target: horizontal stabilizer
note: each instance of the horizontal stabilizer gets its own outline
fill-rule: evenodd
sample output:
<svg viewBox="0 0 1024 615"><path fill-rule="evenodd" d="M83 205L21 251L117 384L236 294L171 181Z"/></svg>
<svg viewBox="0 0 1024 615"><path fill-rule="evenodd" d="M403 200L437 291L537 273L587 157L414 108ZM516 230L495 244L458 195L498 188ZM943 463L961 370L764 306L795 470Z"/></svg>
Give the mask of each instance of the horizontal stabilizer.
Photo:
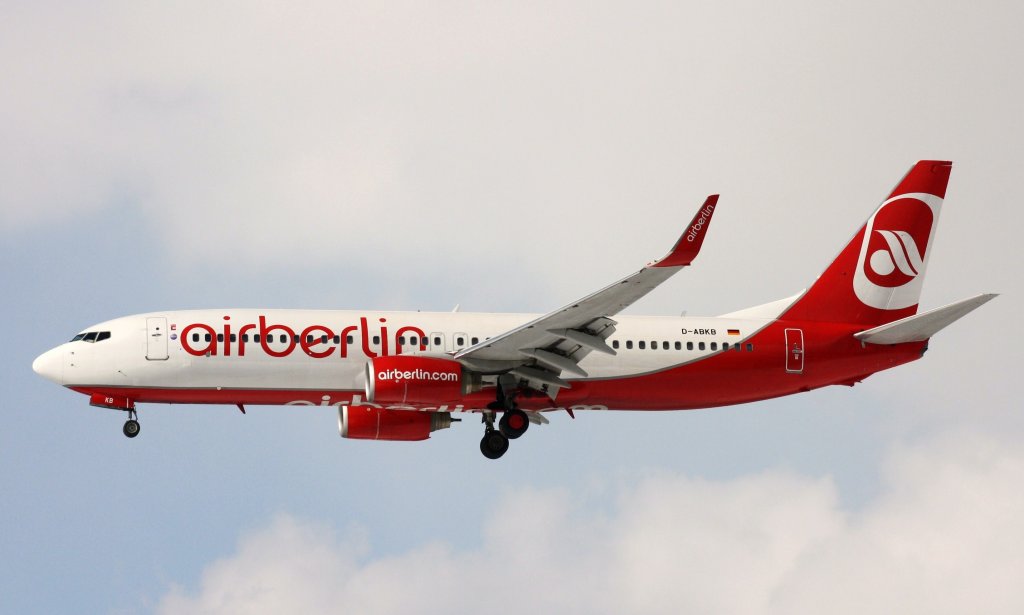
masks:
<svg viewBox="0 0 1024 615"><path fill-rule="evenodd" d="M939 331L997 296L997 294L982 294L922 313L889 323L869 330L854 334L855 338L867 343L888 345L926 340Z"/></svg>

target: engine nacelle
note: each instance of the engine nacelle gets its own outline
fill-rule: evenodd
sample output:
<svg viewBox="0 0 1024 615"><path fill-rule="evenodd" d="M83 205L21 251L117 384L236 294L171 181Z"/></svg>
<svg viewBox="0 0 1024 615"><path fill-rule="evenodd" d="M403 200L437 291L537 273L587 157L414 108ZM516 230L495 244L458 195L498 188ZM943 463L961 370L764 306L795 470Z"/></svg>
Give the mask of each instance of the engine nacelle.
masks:
<svg viewBox="0 0 1024 615"><path fill-rule="evenodd" d="M450 427L452 420L450 413L416 411L412 410L391 410L370 406L341 406L339 410L339 432L342 438L401 441L416 441L428 439L431 432Z"/></svg>
<svg viewBox="0 0 1024 615"><path fill-rule="evenodd" d="M438 406L444 404L458 404L467 390L467 382L460 363L450 358L400 355L373 358L366 366L366 398L368 402L387 405L426 404Z"/></svg>

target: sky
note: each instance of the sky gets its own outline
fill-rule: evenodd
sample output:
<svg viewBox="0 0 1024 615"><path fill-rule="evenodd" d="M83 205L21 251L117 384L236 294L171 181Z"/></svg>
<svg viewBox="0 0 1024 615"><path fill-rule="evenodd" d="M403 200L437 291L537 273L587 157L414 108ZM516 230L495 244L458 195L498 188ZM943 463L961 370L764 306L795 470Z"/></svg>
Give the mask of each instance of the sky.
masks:
<svg viewBox="0 0 1024 615"><path fill-rule="evenodd" d="M1016 393L1022 282L1018 233L1024 221L1013 187L1024 159L1021 7L1009 2L726 2L290 3L0 2L0 315L6 323L0 357L0 613L467 613L471 612L662 613L821 613L1018 613L1024 611L1024 420ZM792 295L812 282L911 165L920 158L955 161L921 302L926 309L986 291L1002 295L935 337L924 360L844 386L744 406L692 412L553 414L494 463L479 454L480 427L470 419L421 443L342 441L330 409L144 405L138 439L122 437L123 417L32 374L32 358L94 323L133 313L187 308L268 307L543 312L591 292L664 254L707 194L722 194L713 227L695 264L630 309L631 313L715 315Z"/></svg>

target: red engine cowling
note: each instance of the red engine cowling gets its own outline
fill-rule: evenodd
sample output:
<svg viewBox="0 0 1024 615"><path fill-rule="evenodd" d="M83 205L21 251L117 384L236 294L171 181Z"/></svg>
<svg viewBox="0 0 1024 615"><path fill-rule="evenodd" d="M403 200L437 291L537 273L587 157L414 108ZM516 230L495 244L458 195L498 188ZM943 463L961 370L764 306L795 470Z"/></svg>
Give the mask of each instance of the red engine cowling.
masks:
<svg viewBox="0 0 1024 615"><path fill-rule="evenodd" d="M343 438L358 439L403 441L416 441L428 439L431 432L450 427L452 421L450 413L428 412L409 410L391 410L370 406L361 406L349 407L339 407L339 433Z"/></svg>
<svg viewBox="0 0 1024 615"><path fill-rule="evenodd" d="M374 358L367 364L366 391L367 402L381 404L428 404L432 405L455 404L461 400L464 393L464 376L461 364L453 359L434 357L394 355Z"/></svg>

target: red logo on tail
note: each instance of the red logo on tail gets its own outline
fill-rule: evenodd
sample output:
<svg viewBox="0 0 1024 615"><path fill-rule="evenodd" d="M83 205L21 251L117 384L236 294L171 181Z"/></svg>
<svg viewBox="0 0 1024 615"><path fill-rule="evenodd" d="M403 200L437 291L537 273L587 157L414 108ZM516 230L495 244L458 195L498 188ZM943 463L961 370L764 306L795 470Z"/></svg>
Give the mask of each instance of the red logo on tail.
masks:
<svg viewBox="0 0 1024 615"><path fill-rule="evenodd" d="M867 258L864 264L864 272L869 281L880 287L893 288L905 285L921 274L924 267L924 255L934 216L930 208L918 199L904 198L893 202L878 212L874 219L867 247Z"/></svg>
<svg viewBox="0 0 1024 615"><path fill-rule="evenodd" d="M868 221L853 285L857 296L865 305L886 310L902 309L917 304L927 257L928 244L942 199L933 195L914 193L897 196L886 202Z"/></svg>

